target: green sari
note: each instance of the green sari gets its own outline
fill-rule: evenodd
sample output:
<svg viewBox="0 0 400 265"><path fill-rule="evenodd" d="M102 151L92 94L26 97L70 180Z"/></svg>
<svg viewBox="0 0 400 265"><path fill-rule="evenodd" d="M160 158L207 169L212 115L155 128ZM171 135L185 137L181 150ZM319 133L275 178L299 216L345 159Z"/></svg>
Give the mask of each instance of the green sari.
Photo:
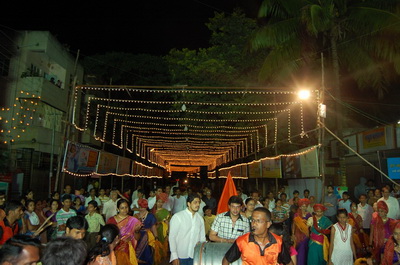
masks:
<svg viewBox="0 0 400 265"><path fill-rule="evenodd" d="M167 210L163 208L155 212L155 214L154 214L157 220L157 229L158 239L162 244L167 239L168 229L168 225L167 221L169 221L170 216L170 212Z"/></svg>
<svg viewBox="0 0 400 265"><path fill-rule="evenodd" d="M323 265L327 264L327 260L325 260L324 256L324 250L327 251L327 244L329 244L327 237L322 233L318 231L313 225L310 229L310 236L308 253L307 260L307 264L312 265ZM333 224L327 217L323 216L318 220L318 226L320 230L324 230L329 228ZM323 248L325 244L325 249ZM326 257L327 252L325 256ZM312 218L314 217L309 217Z"/></svg>

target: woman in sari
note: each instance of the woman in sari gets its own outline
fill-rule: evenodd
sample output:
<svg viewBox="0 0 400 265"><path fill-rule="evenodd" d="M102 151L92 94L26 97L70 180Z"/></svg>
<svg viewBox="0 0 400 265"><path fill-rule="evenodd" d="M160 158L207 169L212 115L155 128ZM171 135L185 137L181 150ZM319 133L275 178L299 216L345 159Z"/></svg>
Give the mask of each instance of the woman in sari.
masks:
<svg viewBox="0 0 400 265"><path fill-rule="evenodd" d="M373 217L371 224L371 229L369 242L369 246L376 264L379 264L380 262L381 253L383 252L385 243L390 237L393 233L394 228L397 222L397 221L388 217L387 218L388 208L387 204L383 201L378 201L377 204L378 214Z"/></svg>
<svg viewBox="0 0 400 265"><path fill-rule="evenodd" d="M139 207L139 212L135 216L141 221L143 225L140 231L140 238L137 245L136 251L138 259L140 264L153 265L153 254L154 256L155 264L159 264L161 259L159 251L157 253L155 252L156 248L156 244L157 232L156 225L157 221L154 215L148 211L148 203L146 199L139 199L137 203Z"/></svg>
<svg viewBox="0 0 400 265"><path fill-rule="evenodd" d="M307 224L310 228L310 236L308 253L307 258L307 264L312 265L324 265L328 262L329 241L326 235L330 234L330 230L332 223L327 217L323 215L326 207L321 204L315 204L313 208L315 214L307 220Z"/></svg>
<svg viewBox="0 0 400 265"><path fill-rule="evenodd" d="M157 195L156 196L156 203L154 207L153 208L153 213L156 218L157 222L157 233L158 241L160 242L161 246L161 257L162 259L167 257L168 251L168 235L169 221L171 217L170 212L164 208L162 206L167 202L169 197L167 193L161 193Z"/></svg>
<svg viewBox="0 0 400 265"><path fill-rule="evenodd" d="M369 236L363 231L362 227L363 221L362 217L358 214L357 209L357 203L353 202L352 202L350 207L352 211L348 214L349 220L348 218L348 222L353 228L353 240L356 247L357 253L356 252L357 258L359 258L364 257L366 253L366 248L368 245L369 240Z"/></svg>
<svg viewBox="0 0 400 265"><path fill-rule="evenodd" d="M299 199L298 203L299 209L294 215L292 227L292 233L294 240L295 246L297 253L297 265L303 265L307 264L308 245L309 241L309 228L307 225L307 220L312 217L311 213L307 212L307 208L310 202L307 198Z"/></svg>
<svg viewBox="0 0 400 265"><path fill-rule="evenodd" d="M117 214L114 216L108 219L107 223L111 224L115 224L120 230L120 240L119 244L115 247L115 253L117 261L117 264L124 264L137 265L138 263L135 250L137 245L137 241L140 237L140 229L142 225L140 221L136 218L128 215L129 211L129 204L127 200L121 199L117 203Z"/></svg>
<svg viewBox="0 0 400 265"><path fill-rule="evenodd" d="M393 234L388 240L385 245L385 247L383 255L381 264L383 265L400 264L400 222L397 222L396 226L395 226Z"/></svg>

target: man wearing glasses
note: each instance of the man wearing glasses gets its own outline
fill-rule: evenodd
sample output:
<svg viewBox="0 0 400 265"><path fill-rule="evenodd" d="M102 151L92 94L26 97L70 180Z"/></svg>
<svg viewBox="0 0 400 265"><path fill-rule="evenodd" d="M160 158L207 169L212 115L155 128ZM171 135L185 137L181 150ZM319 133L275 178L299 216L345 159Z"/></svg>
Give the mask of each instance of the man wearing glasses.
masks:
<svg viewBox="0 0 400 265"><path fill-rule="evenodd" d="M282 238L268 231L271 224L271 214L269 210L263 207L259 207L254 210L251 221L251 232L238 237L225 255L222 262L223 265L227 265L235 261L240 258L242 259L242 264L261 264L265 265L285 264L290 264L291 260L289 251L282 242Z"/></svg>

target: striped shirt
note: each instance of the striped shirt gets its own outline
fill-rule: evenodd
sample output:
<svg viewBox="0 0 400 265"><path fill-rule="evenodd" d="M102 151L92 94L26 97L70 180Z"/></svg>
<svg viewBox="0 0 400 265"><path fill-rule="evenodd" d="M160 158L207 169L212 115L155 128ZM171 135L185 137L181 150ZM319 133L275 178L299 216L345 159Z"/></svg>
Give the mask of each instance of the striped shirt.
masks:
<svg viewBox="0 0 400 265"><path fill-rule="evenodd" d="M77 215L75 211L76 210L71 209L67 212L62 208L57 212L56 216L57 224L57 237L60 237L64 235L65 234L65 230L62 231L58 230L59 226L62 225L66 224L66 223L69 218Z"/></svg>
<svg viewBox="0 0 400 265"><path fill-rule="evenodd" d="M241 215L240 214L233 227L233 223L230 214L229 210L228 212L222 213L217 215L212 225L211 230L215 232L217 232L218 237L226 239L235 239L240 236L249 232L250 232L250 224L248 219L244 218L243 219Z"/></svg>

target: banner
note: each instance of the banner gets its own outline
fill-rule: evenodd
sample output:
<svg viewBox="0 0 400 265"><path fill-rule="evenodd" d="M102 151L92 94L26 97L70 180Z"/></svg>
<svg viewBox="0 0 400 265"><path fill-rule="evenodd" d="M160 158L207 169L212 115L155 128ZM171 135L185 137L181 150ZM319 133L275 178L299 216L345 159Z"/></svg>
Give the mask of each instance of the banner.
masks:
<svg viewBox="0 0 400 265"><path fill-rule="evenodd" d="M63 166L63 171L67 171L71 173L84 173L95 172L98 158L100 152L96 150L78 143L68 141L66 150L65 151Z"/></svg>
<svg viewBox="0 0 400 265"><path fill-rule="evenodd" d="M314 149L308 152L304 153L300 155L300 159L301 177L318 177L319 175L318 155L317 148ZM299 150L302 151L304 150Z"/></svg>
<svg viewBox="0 0 400 265"><path fill-rule="evenodd" d="M261 161L254 161L248 164L249 170L249 178L257 178L261 177L260 162Z"/></svg>
<svg viewBox="0 0 400 265"><path fill-rule="evenodd" d="M298 156L289 156L287 157L283 157L282 160L283 166L283 170L284 178L300 178L301 176L300 161L300 157Z"/></svg>
<svg viewBox="0 0 400 265"><path fill-rule="evenodd" d="M279 158L275 158L277 159L265 159L261 161L262 167L262 177L265 178L282 178L281 165L281 159Z"/></svg>
<svg viewBox="0 0 400 265"><path fill-rule="evenodd" d="M118 163L117 174L120 175L126 175L131 174L131 159L119 156L118 159Z"/></svg>
<svg viewBox="0 0 400 265"><path fill-rule="evenodd" d="M118 156L111 153L101 152L100 155L98 166L97 173L104 174L112 173L116 173L118 158Z"/></svg>

